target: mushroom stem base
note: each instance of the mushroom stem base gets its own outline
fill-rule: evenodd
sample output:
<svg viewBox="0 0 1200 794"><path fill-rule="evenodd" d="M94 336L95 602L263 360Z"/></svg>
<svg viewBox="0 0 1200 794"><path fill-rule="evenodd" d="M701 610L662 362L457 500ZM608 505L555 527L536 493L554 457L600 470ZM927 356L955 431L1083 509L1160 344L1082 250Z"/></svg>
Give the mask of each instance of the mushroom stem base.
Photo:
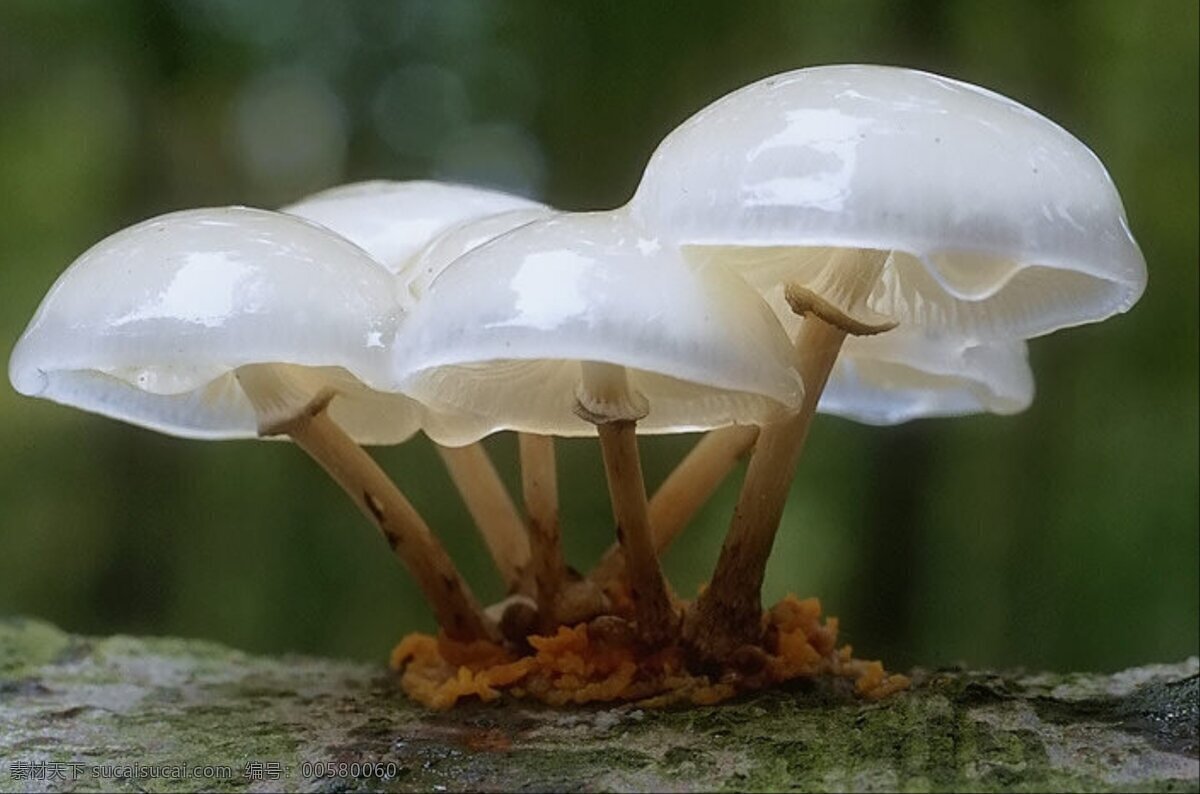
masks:
<svg viewBox="0 0 1200 794"><path fill-rule="evenodd" d="M679 619L656 553L648 512L644 481L636 439L636 424L630 420L597 424L619 542L625 560L630 596L633 602L639 639L652 647L662 647L678 637Z"/></svg>
<svg viewBox="0 0 1200 794"><path fill-rule="evenodd" d="M469 587L459 574L449 556L416 510L365 450L358 445L330 418L323 402L279 429L287 434L326 470L382 533L395 554L415 578L447 636L463 641L499 639L497 629L484 615Z"/></svg>
<svg viewBox="0 0 1200 794"><path fill-rule="evenodd" d="M763 630L761 588L768 559L798 461L818 403L847 332L813 315L806 316L795 343L800 357L798 367L806 388L805 398L796 414L761 429L711 584L686 613L682 632L691 653L702 662L723 661L744 644L759 645Z"/></svg>
<svg viewBox="0 0 1200 794"><path fill-rule="evenodd" d="M533 590L529 575L531 551L526 528L496 469L482 444L475 443L460 447L436 446L449 473L484 541L509 593L532 594Z"/></svg>
<svg viewBox="0 0 1200 794"><path fill-rule="evenodd" d="M702 438L671 473L649 500L648 513L656 553L664 552L709 499L735 466L753 447L759 432L758 426L736 425L712 431ZM601 560L589 575L590 579L602 587L610 586L625 574L625 561L619 544L614 544L605 553Z"/></svg>

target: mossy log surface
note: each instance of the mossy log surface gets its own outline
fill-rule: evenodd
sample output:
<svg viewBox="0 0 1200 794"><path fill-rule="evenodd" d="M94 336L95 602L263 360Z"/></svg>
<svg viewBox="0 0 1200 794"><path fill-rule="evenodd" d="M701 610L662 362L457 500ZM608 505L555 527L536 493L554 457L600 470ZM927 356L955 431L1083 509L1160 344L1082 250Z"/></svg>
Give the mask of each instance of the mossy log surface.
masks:
<svg viewBox="0 0 1200 794"><path fill-rule="evenodd" d="M480 790L581 791L628 790L1041 790L1197 791L1198 661L1143 667L1112 675L1005 674L960 670L916 671L913 690L875 704L859 701L835 683L808 683L714 707L653 711L632 706L557 710L509 700L434 714L408 703L383 667L300 657L259 658L205 642L180 639L72 636L38 620L0 619L0 791L352 790L431 791ZM218 777L182 778L184 765L195 774L208 765Z"/></svg>

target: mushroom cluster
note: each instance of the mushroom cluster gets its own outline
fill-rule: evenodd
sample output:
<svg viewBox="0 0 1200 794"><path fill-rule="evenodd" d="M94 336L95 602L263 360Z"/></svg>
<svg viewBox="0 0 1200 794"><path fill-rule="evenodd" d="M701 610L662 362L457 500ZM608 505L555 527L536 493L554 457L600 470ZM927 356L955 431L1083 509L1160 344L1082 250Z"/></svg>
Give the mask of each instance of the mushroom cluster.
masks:
<svg viewBox="0 0 1200 794"><path fill-rule="evenodd" d="M1094 154L1063 129L1010 99L948 78L886 66L831 66L779 74L730 93L681 124L657 148L630 203L613 211L570 213L494 191L428 182L369 182L328 190L277 211L233 207L176 212L121 230L81 255L54 284L12 354L9 376L16 390L179 436L211 439L288 437L318 462L376 526L423 591L442 629L437 638L410 634L393 654L407 692L439 709L471 694L488 700L504 690L556 703L627 698L707 702L797 676L827 673L855 678L859 692L881 697L906 683L836 646L836 621L822 621L818 602L791 598L764 612L760 595L765 566L811 421L819 410L878 425L928 416L1020 412L1034 396L1025 339L1125 312L1144 290L1146 270L1112 181ZM420 430L433 439L510 593L501 603L483 609L436 536L362 445L401 443ZM587 576L576 574L562 556L554 438L597 437L610 494L617 541ZM663 575L658 557L747 453L751 459L711 583L692 602L678 599ZM647 497L639 458L638 435L706 432L654 495ZM500 430L518 433L523 509L511 497L479 440Z"/></svg>

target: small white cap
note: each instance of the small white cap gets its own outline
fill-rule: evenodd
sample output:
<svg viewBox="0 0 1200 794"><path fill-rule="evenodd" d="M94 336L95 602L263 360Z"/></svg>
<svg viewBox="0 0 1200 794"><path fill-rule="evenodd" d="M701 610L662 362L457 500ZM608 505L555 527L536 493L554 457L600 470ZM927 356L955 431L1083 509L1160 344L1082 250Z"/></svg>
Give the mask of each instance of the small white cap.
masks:
<svg viewBox="0 0 1200 794"><path fill-rule="evenodd" d="M425 181L391 181L380 180L343 185L323 191L283 208L285 212L308 219L336 232L367 251L394 273L398 273L408 260L440 233L461 222L518 209L539 209L543 206L528 199L497 191L462 185Z"/></svg>
<svg viewBox="0 0 1200 794"><path fill-rule="evenodd" d="M1084 144L1043 116L994 92L932 74L890 67L849 65L809 68L769 77L731 93L697 113L666 137L653 155L630 208L641 223L683 245L717 249L708 254L754 270L753 278L773 282L794 277L789 265L798 250L829 247L894 251L868 306L901 322L940 328L967 339L1025 338L1104 318L1129 309L1145 289L1145 263L1128 227L1120 198L1102 164ZM760 266L764 257L777 266Z"/></svg>
<svg viewBox="0 0 1200 794"><path fill-rule="evenodd" d="M338 393L329 408L333 418L361 443L395 443L416 432L418 412L408 399L375 391L371 387L387 381L388 351L399 318L392 276L369 256L337 235L299 218L261 210L235 207L184 211L157 217L111 235L84 253L57 279L12 353L8 374L16 390L179 436L216 439L254 437L262 421L236 381L237 370L258 365L281 365L279 373L294 391Z"/></svg>
<svg viewBox="0 0 1200 794"><path fill-rule="evenodd" d="M420 300L437 277L458 258L481 245L511 231L534 221L550 217L556 213L547 207L514 210L461 222L438 235L423 250L408 260L397 274L413 301Z"/></svg>
<svg viewBox="0 0 1200 794"><path fill-rule="evenodd" d="M649 411L637 425L644 432L687 432L738 423L762 423L799 404L803 389L793 366L793 351L777 319L753 289L723 268L694 268L682 260L676 248L662 243L618 213L565 214L525 225L467 253L443 271L406 321L395 344L396 373L403 390L431 409L424 428L438 443L463 444L500 429L567 436L594 435L595 426L576 415L584 361L628 368L629 387L647 401Z"/></svg>
<svg viewBox="0 0 1200 794"><path fill-rule="evenodd" d="M955 416L979 413L1012 414L1027 409L1033 400L1035 386L1026 343L1020 340L974 343L917 326L904 326L871 336L847 336L818 405L818 411L873 425L892 425L920 418ZM790 311L781 285L767 292L767 300L792 339L796 338L803 320Z"/></svg>
<svg viewBox="0 0 1200 794"><path fill-rule="evenodd" d="M918 331L896 331L869 337L848 337L818 405L818 411L876 425L890 425L925 417L956 416L979 413L1013 414L1028 408L1034 396L1034 382L1027 358L1027 345L1021 341L967 345L958 340L924 336Z"/></svg>

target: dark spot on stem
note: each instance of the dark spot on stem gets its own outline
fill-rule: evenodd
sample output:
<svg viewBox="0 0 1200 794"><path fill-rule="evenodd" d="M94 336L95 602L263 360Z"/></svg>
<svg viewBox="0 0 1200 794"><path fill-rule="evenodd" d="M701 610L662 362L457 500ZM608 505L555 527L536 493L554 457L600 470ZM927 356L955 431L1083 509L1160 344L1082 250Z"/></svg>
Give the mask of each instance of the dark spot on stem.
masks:
<svg viewBox="0 0 1200 794"><path fill-rule="evenodd" d="M385 511L383 503L369 491L363 491L363 498L364 503L376 521L381 524L385 521Z"/></svg>

